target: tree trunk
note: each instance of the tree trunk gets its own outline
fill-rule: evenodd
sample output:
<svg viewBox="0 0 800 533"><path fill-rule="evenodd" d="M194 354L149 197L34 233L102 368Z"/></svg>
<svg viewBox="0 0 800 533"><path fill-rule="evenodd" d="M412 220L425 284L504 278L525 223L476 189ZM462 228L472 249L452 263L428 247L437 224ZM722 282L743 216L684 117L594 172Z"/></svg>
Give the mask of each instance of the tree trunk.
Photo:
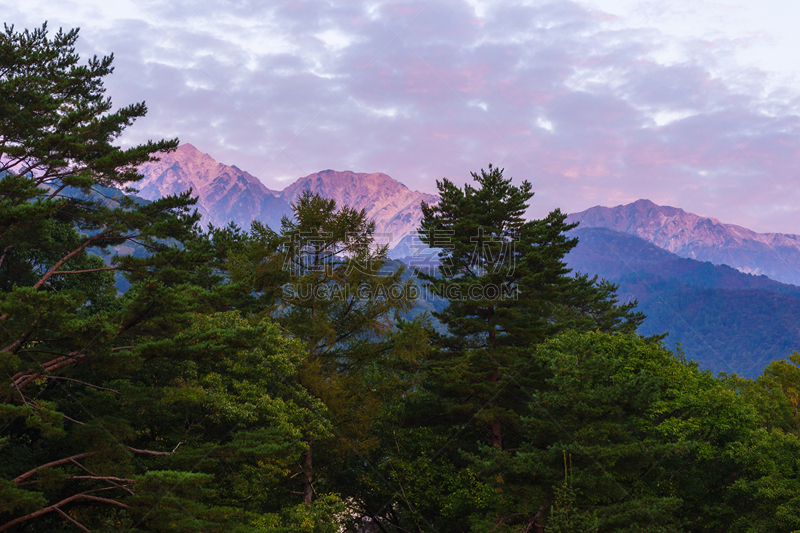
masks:
<svg viewBox="0 0 800 533"><path fill-rule="evenodd" d="M303 471L305 478L303 486L303 500L305 504L311 504L313 500L313 491L312 480L313 472L312 459L313 455L312 444L312 439L308 438L308 448L303 457ZM312 323L316 323L317 314L316 303L316 298L317 278L315 278L312 288L312 304L311 309ZM314 257L315 272L317 272L320 264L320 245L316 243ZM310 358L313 362L316 358L317 352L317 345L316 341L312 341L309 348Z"/></svg>
<svg viewBox="0 0 800 533"><path fill-rule="evenodd" d="M491 445L499 450L503 450L502 441L502 430L500 421L495 419L490 422L491 441ZM492 351L496 351L496 333L491 319L494 314L492 307L489 316L489 344ZM496 366L490 376L490 382L495 386L495 390L494 394L498 394L496 390L499 384L499 372ZM496 479L498 485L496 489L498 493L503 492L502 486L504 482L503 473L498 473ZM496 395L490 402L494 405L498 404ZM495 365L498 363L493 361Z"/></svg>
<svg viewBox="0 0 800 533"><path fill-rule="evenodd" d="M303 499L305 504L311 504L313 499L312 474L313 476L312 459L312 440L308 439L308 450L304 453L303 472L305 476L305 481L303 485Z"/></svg>
<svg viewBox="0 0 800 533"><path fill-rule="evenodd" d="M545 529L540 520L550 505L553 495L549 494L538 511L535 516L530 519L528 525L525 530L525 533L528 533L529 531L533 531L533 533L545 533Z"/></svg>
<svg viewBox="0 0 800 533"><path fill-rule="evenodd" d="M492 446L502 450L502 437L501 424L497 419L490 422L491 442ZM489 320L489 344L490 348L493 352L496 351L496 333L493 326L492 318L494 314L494 309L490 307ZM495 367L490 376L490 381L496 388L499 383L499 374L497 368ZM496 396L491 402L496 405L497 401Z"/></svg>
<svg viewBox="0 0 800 533"><path fill-rule="evenodd" d="M496 420L492 420L490 424L491 436L491 442L492 446L502 450L502 433L500 421ZM495 386L498 385L499 377L496 370L491 373L490 380ZM496 405L496 399L491 402Z"/></svg>

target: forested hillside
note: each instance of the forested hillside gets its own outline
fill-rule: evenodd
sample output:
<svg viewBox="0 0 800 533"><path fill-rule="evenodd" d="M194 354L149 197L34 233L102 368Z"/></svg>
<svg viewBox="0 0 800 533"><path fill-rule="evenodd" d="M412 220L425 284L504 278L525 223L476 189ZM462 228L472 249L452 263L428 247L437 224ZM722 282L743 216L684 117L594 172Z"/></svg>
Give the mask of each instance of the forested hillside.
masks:
<svg viewBox="0 0 800 533"><path fill-rule="evenodd" d="M579 239L579 245L568 256L569 266L577 271L594 274L610 279L620 278L630 274L644 272L666 279L676 279L698 287L724 289L756 289L800 298L800 287L774 280L764 275L746 274L727 265L716 265L709 262L680 257L635 236L603 228L584 228L579 226L569 233Z"/></svg>
<svg viewBox="0 0 800 533"><path fill-rule="evenodd" d="M564 259L578 245L564 213L556 209L542 219L524 219L534 192L527 180L518 185L491 164L462 188L446 179L438 183L439 203L422 205L421 242L441 250L439 266L413 273L443 303L433 314L443 328L432 329L427 312L408 320L418 288L402 265L390 263L365 212L306 190L295 201L292 215L274 230L256 221L247 229L230 226L205 231L190 194L169 195L145 204L121 195L113 203L97 197L104 187L123 187L142 178L135 169L178 146L178 139L152 141L122 149L113 142L147 110L144 104L113 106L102 85L113 64L110 56L82 62L75 52L78 30L49 34L46 26L29 32L5 28L0 42L0 264L0 532L126 531L131 532L483 533L604 532L786 532L800 529L800 353L770 364L756 379L714 375L637 331L646 317L633 305L620 302L615 285L571 274ZM98 254L113 248L123 250L107 264ZM130 283L123 295L114 286L118 273ZM145 255L126 252L131 245L143 247ZM63 194L68 186L85 194Z"/></svg>
<svg viewBox="0 0 800 533"><path fill-rule="evenodd" d="M638 308L648 316L639 329L641 335L656 335L668 333L664 343L671 348L679 347L688 358L698 362L702 368L714 371L733 372L755 378L771 361L784 358L800 345L800 287L778 282L763 276L745 274L727 266L681 258L637 237L603 228L577 228L569 233L579 239L579 245L567 256L567 262L575 271L599 276L619 285L618 294L624 300L638 300Z"/></svg>

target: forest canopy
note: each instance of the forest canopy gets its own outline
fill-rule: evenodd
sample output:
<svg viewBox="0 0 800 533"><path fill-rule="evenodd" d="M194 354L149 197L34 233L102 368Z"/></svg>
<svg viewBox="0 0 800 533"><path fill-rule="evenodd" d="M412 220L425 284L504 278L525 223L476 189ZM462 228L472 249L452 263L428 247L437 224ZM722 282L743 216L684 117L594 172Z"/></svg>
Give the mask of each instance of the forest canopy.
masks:
<svg viewBox="0 0 800 533"><path fill-rule="evenodd" d="M78 30L51 32L45 26L29 31L6 27L0 38L0 463L0 531L341 532L434 532L717 531L782 532L800 529L800 353L770 364L756 380L709 372L636 331L644 318L634 303L619 304L613 283L571 274L563 259L576 243L560 209L537 221L522 217L534 195L528 182L517 185L491 164L462 188L447 179L437 183L441 202L422 206L421 239L440 250L436 270L413 272L390 262L366 213L307 192L279 228L202 227L190 192L145 203L126 195L136 188L138 166L177 146L177 139L152 141L123 150L116 143L127 127L148 112L144 103L114 108L102 82L112 71L112 56L82 61L75 52ZM415 312L417 287L445 302L431 315Z"/></svg>

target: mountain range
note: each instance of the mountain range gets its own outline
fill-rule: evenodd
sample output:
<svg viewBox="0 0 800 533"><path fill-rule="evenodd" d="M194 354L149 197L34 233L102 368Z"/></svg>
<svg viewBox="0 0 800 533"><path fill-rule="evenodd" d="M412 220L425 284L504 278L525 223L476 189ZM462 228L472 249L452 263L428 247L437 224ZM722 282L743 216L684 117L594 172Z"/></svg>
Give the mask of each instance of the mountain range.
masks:
<svg viewBox="0 0 800 533"><path fill-rule="evenodd" d="M256 219L277 230L282 217L291 214L291 206L306 189L365 212L376 224L376 232L379 242L388 244L394 258L412 255L419 243L413 244L411 238L421 219L420 202L436 203L438 196L411 190L386 174L325 170L300 178L281 191L268 189L259 179L234 165L223 164L189 144L182 144L176 151L162 155L160 161L145 164L139 169L145 178L137 184L140 197L151 200L169 194L177 194L191 189L198 198L197 206L205 222L220 226L233 222L246 229ZM777 281L800 285L800 236L776 233L758 233L743 227L687 212L678 208L658 205L648 200L639 200L630 204L613 207L598 206L569 215L568 222L579 222L581 228L600 227L636 236L678 256L732 267L742 272L768 276Z"/></svg>
<svg viewBox="0 0 800 533"><path fill-rule="evenodd" d="M800 250L800 236L774 233L765 234L641 199L630 204L613 207L599 206L569 215L568 221L580 223L572 232L580 242L567 258L569 268L617 283L621 301L638 300L640 308L648 317L638 331L644 335L668 334L664 342L679 349L706 369L756 376L772 359L784 358L800 347ZM282 216L291 216L291 205L307 190L362 210L375 221L378 241L390 245L390 256L396 259L414 255L421 244L413 238L422 216L420 202L438 202L437 196L412 190L386 174L327 170L304 176L280 191L267 188L257 178L235 166L223 164L186 143L173 152L139 168L145 178L136 185L145 200L192 190L205 223L221 226L233 222L246 229L256 219L278 230Z"/></svg>
<svg viewBox="0 0 800 533"><path fill-rule="evenodd" d="M411 190L400 182L383 173L357 173L349 171L326 170L300 178L281 191L268 189L259 179L235 166L219 163L208 154L202 152L190 144L182 144L173 152L161 155L160 160L142 165L139 170L145 178L136 184L139 196L149 200L190 190L198 199L197 207L205 222L220 227L232 222L247 229L253 221L258 220L279 231L281 218L292 213L291 205L307 190L336 200L338 205L346 204L357 209L364 209L368 217L376 222L376 236L378 241L393 248L418 227L422 216L420 202L434 203L438 201L438 196Z"/></svg>
<svg viewBox="0 0 800 533"><path fill-rule="evenodd" d="M569 215L568 222L579 222L581 227L601 227L636 236L681 257L707 261L717 265L727 265L746 273L761 274L782 282L800 285L800 235L769 233L758 233L740 226L723 223L713 218L696 215L675 207L659 206L648 200L639 200L630 204L617 206L612 208L599 206Z"/></svg>

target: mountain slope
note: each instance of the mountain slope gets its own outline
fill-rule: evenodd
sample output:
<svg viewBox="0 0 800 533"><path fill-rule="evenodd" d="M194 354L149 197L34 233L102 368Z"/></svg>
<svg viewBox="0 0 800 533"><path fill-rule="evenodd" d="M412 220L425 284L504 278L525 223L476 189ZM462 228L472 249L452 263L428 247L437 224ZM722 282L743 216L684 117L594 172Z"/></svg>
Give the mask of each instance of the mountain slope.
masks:
<svg viewBox="0 0 800 533"><path fill-rule="evenodd" d="M682 257L728 265L746 273L761 274L785 283L800 284L800 236L774 233L761 234L739 226L724 223L712 218L699 216L673 207L659 206L648 200L639 200L633 203L612 208L598 206L579 213L569 214L568 222L580 222L581 227L601 227L634 235Z"/></svg>
<svg viewBox="0 0 800 533"><path fill-rule="evenodd" d="M203 224L212 223L217 226L223 226L232 221L245 228L249 228L251 221L258 220L275 229L279 229L281 216L291 213L289 205L278 197L276 192L265 187L257 178L235 166L226 165L218 162L209 155L201 152L190 144L182 144L176 151L162 155L159 161L141 165L140 172L146 177L135 185L140 191L138 195L149 200L172 194L177 194L192 189L194 196L198 197L197 207L203 218Z"/></svg>
<svg viewBox="0 0 800 533"><path fill-rule="evenodd" d="M579 228L571 231L569 235L578 237L580 243L567 258L570 267L574 270L599 276L608 279L618 279L633 273L649 273L665 279L677 279L692 286L723 289L756 289L800 298L800 287L775 281L766 276L743 273L726 265L714 265L710 262L701 261L680 257L635 236L603 228Z"/></svg>
<svg viewBox="0 0 800 533"><path fill-rule="evenodd" d="M618 294L622 301L639 300L639 309L648 316L638 332L645 335L669 334L665 341L670 348L679 342L685 355L705 368L715 371L735 372L751 377L757 376L770 361L785 358L795 350L800 350L800 287L777 282L766 277L746 274L731 268L679 257L635 236L602 228L577 228L571 234L579 238L579 243L567 257L567 263L573 270L599 276L620 285Z"/></svg>
<svg viewBox="0 0 800 533"><path fill-rule="evenodd" d="M380 234L381 242L394 248L404 237L417 230L422 217L420 202L433 203L438 202L438 197L433 195L411 190L398 181L383 173L355 173L351 171L325 170L299 179L285 189L279 196L289 204L297 200L306 189L328 198L335 199L339 205L346 204L359 210L364 209L368 217L376 222L376 233Z"/></svg>

